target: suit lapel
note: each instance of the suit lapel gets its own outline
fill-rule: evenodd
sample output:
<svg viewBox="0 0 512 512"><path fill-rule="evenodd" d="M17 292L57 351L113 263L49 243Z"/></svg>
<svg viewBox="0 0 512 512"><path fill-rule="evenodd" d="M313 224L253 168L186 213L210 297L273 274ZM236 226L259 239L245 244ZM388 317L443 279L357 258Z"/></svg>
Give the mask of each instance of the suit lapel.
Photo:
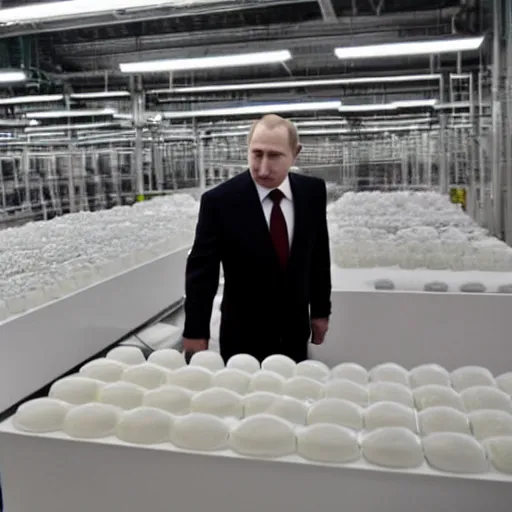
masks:
<svg viewBox="0 0 512 512"><path fill-rule="evenodd" d="M306 217L307 198L306 198L304 189L300 185L299 181L294 173L290 171L289 175L289 179L293 197L294 213L294 227L290 258L290 264L292 264L297 253L300 252L300 248L303 244L305 239Z"/></svg>

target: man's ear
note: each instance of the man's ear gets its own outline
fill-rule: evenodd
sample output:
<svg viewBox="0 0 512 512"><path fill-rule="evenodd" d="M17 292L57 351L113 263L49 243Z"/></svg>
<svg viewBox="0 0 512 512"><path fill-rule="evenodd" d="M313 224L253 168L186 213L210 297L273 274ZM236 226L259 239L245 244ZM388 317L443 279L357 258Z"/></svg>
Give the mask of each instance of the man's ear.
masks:
<svg viewBox="0 0 512 512"><path fill-rule="evenodd" d="M295 158L299 155L303 147L302 144L298 144L296 150Z"/></svg>

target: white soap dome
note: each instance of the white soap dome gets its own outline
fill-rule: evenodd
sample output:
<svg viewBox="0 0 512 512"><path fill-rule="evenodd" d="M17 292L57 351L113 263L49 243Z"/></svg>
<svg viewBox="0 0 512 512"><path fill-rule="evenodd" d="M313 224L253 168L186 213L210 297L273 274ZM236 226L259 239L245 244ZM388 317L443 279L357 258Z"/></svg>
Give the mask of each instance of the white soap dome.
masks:
<svg viewBox="0 0 512 512"><path fill-rule="evenodd" d="M247 395L243 398L244 410L244 417L248 417L257 414L266 413L271 406L280 396L280 395L273 393L261 391L259 392L254 392Z"/></svg>
<svg viewBox="0 0 512 512"><path fill-rule="evenodd" d="M366 460L372 464L395 469L410 469L420 467L424 462L424 457L420 438L408 429L400 427L387 427L370 432L363 436L361 443L362 452Z"/></svg>
<svg viewBox="0 0 512 512"><path fill-rule="evenodd" d="M118 361L105 358L100 358L89 362L80 368L79 375L80 375L105 382L115 382L120 380L124 370L127 368L127 365Z"/></svg>
<svg viewBox="0 0 512 512"><path fill-rule="evenodd" d="M460 392L468 388L476 386L496 386L495 380L491 372L487 368L476 366L465 366L454 370L451 374L451 379L453 387L456 391Z"/></svg>
<svg viewBox="0 0 512 512"><path fill-rule="evenodd" d="M364 421L365 429L370 431L385 427L401 427L406 428L417 434L417 425L415 411L411 408L407 407L402 404L394 402L378 402L368 407L364 413Z"/></svg>
<svg viewBox="0 0 512 512"><path fill-rule="evenodd" d="M132 383L122 382L123 381L104 386L100 391L98 395L98 401L105 404L109 404L120 408L124 410L130 410L142 406L145 392L144 388Z"/></svg>
<svg viewBox="0 0 512 512"><path fill-rule="evenodd" d="M259 414L244 419L231 431L230 435L229 444L231 449L238 453L246 456L261 457L280 457L292 454L296 452L297 445L295 432L292 426L287 421L269 414Z"/></svg>
<svg viewBox="0 0 512 512"><path fill-rule="evenodd" d="M512 415L506 412L498 410L477 410L479 411L470 412L468 415L474 437L480 441L495 437L512 436Z"/></svg>
<svg viewBox="0 0 512 512"><path fill-rule="evenodd" d="M368 371L362 366L356 363L341 363L334 367L331 371L331 377L335 379L342 379L351 381L363 386L368 385L369 378Z"/></svg>
<svg viewBox="0 0 512 512"><path fill-rule="evenodd" d="M280 354L277 354L266 357L261 365L262 369L279 374L286 379L293 377L295 374L296 367L296 363L292 359L287 356Z"/></svg>
<svg viewBox="0 0 512 512"><path fill-rule="evenodd" d="M101 381L86 377L74 376L65 377L55 382L51 387L49 391L49 397L61 400L71 404L78 405L96 401L102 385Z"/></svg>
<svg viewBox="0 0 512 512"><path fill-rule="evenodd" d="M70 437L87 439L104 438L115 434L117 423L121 414L120 409L112 405L100 403L91 403L73 407L66 416L63 427L63 431Z"/></svg>
<svg viewBox="0 0 512 512"><path fill-rule="evenodd" d="M475 387L466 388L460 393L466 409L468 412L477 410L488 409L494 409L508 412L512 412L512 404L510 396L506 393L495 387L485 386L473 386Z"/></svg>
<svg viewBox="0 0 512 512"><path fill-rule="evenodd" d="M168 370L176 370L183 367L187 365L183 354L178 351L174 349L158 349L151 353L148 358L148 362L161 367L165 368Z"/></svg>
<svg viewBox="0 0 512 512"><path fill-rule="evenodd" d="M361 455L357 439L356 433L352 430L339 425L331 424L323 424L319 423L298 429L297 434L297 453L305 459L317 462L340 464L353 462L360 459Z"/></svg>
<svg viewBox="0 0 512 512"><path fill-rule="evenodd" d="M222 388L210 388L198 393L192 398L191 405L191 412L210 414L221 417L229 417L242 418L243 414L243 404L241 395L230 390Z"/></svg>
<svg viewBox="0 0 512 512"><path fill-rule="evenodd" d="M451 407L441 406L434 406L423 410L418 413L418 421L421 435L424 436L440 432L452 432L470 435L471 433L470 424L466 415L460 411Z"/></svg>
<svg viewBox="0 0 512 512"><path fill-rule="evenodd" d="M282 391L283 394L301 400L318 400L324 396L324 388L322 384L316 380L306 377L295 376L285 381Z"/></svg>
<svg viewBox="0 0 512 512"><path fill-rule="evenodd" d="M409 379L411 387L416 388L428 385L436 385L450 387L451 385L450 375L448 370L437 364L427 364L414 367L409 374Z"/></svg>
<svg viewBox="0 0 512 512"><path fill-rule="evenodd" d="M194 353L190 359L189 366L194 367L199 367L204 368L212 372L215 372L221 370L225 367L224 361L220 354L216 352L209 350L205 350Z"/></svg>
<svg viewBox="0 0 512 512"><path fill-rule="evenodd" d="M147 389L154 389L164 385L167 381L167 372L162 368L156 365L146 362L139 365L130 366L123 372L122 379L123 381L132 383Z"/></svg>
<svg viewBox="0 0 512 512"><path fill-rule="evenodd" d="M180 448L189 450L200 451L212 451L223 450L228 447L229 431L227 423L220 418L212 415L199 413L192 413L185 416L179 417L175 419L171 436L171 443Z"/></svg>
<svg viewBox="0 0 512 512"><path fill-rule="evenodd" d="M171 385L167 385L146 392L142 402L144 406L151 407L163 410L174 415L181 415L188 414L190 411L192 399L194 395L193 392L187 389Z"/></svg>
<svg viewBox="0 0 512 512"><path fill-rule="evenodd" d="M344 379L335 379L328 381L325 385L325 398L337 398L347 400L364 407L368 406L368 392L367 388L350 380Z"/></svg>
<svg viewBox="0 0 512 512"><path fill-rule="evenodd" d="M230 368L226 368L219 371L214 374L212 380L212 386L222 388L228 389L244 396L248 392L251 379L251 374L240 370Z"/></svg>
<svg viewBox="0 0 512 512"><path fill-rule="evenodd" d="M251 374L253 374L260 370L261 368L260 362L253 356L248 354L236 354L229 359L225 367L229 369L239 370Z"/></svg>
<svg viewBox="0 0 512 512"><path fill-rule="evenodd" d="M405 386L409 386L408 371L401 366L395 363L384 363L376 366L370 370L369 375L370 381L375 382L391 382L401 384Z"/></svg>
<svg viewBox="0 0 512 512"><path fill-rule="evenodd" d="M324 398L310 406L307 417L307 424L310 425L322 423L327 424L332 424L341 426L355 430L361 430L364 424L363 419L363 408L356 404L346 400L334 398Z"/></svg>
<svg viewBox="0 0 512 512"><path fill-rule="evenodd" d="M119 346L112 349L107 353L106 358L110 359L129 365L138 365L143 363L147 361L146 360L142 351L142 350L137 347L127 346Z"/></svg>
<svg viewBox="0 0 512 512"><path fill-rule="evenodd" d="M124 412L117 425L116 432L116 436L123 441L136 444L157 444L169 441L173 423L173 419L171 415L159 409L143 406L132 410Z"/></svg>
<svg viewBox="0 0 512 512"><path fill-rule="evenodd" d="M450 407L465 413L465 408L464 403L461 397L454 389L443 386L435 385L427 385L415 389L413 393L416 406L417 409L421 411L430 407L442 406L446 407Z"/></svg>
<svg viewBox="0 0 512 512"><path fill-rule="evenodd" d="M190 366L185 366L187 367L180 368L168 374L167 382L172 385L179 386L194 391L201 391L208 388L211 384L213 377L213 373L205 368Z"/></svg>
<svg viewBox="0 0 512 512"><path fill-rule="evenodd" d="M305 425L307 419L308 407L305 402L299 400L291 397L280 396L269 406L267 413L281 418L293 424Z"/></svg>
<svg viewBox="0 0 512 512"><path fill-rule="evenodd" d="M32 433L47 433L61 431L65 420L66 415L71 408L70 404L64 401L57 399L44 397L28 401L20 405L13 417L12 422L14 427L19 430Z"/></svg>
<svg viewBox="0 0 512 512"><path fill-rule="evenodd" d="M504 436L500 437L496 437L488 439L483 443L492 466L499 472L512 475L512 436Z"/></svg>
<svg viewBox="0 0 512 512"><path fill-rule="evenodd" d="M281 394L283 390L285 379L282 375L268 370L260 370L252 375L249 387L250 392L260 391L264 391L272 393Z"/></svg>
<svg viewBox="0 0 512 512"><path fill-rule="evenodd" d="M408 407L414 408L414 400L412 392L409 388L402 384L384 381L379 381L377 382L370 382L367 388L368 390L368 395L370 404L381 402L395 402Z"/></svg>
<svg viewBox="0 0 512 512"><path fill-rule="evenodd" d="M295 371L295 376L300 377L304 377L315 380L319 382L325 382L329 379L330 375L330 371L327 365L319 361L313 360L306 360L297 364Z"/></svg>
<svg viewBox="0 0 512 512"><path fill-rule="evenodd" d="M446 472L466 474L473 474L484 473L488 471L489 466L484 448L473 437L463 434L451 432L444 432L442 433L435 433L423 438L423 447L426 459L430 466L438 470Z"/></svg>
<svg viewBox="0 0 512 512"><path fill-rule="evenodd" d="M510 396L512 396L512 372L508 372L506 373L501 375L496 378L496 381L500 389L505 392Z"/></svg>

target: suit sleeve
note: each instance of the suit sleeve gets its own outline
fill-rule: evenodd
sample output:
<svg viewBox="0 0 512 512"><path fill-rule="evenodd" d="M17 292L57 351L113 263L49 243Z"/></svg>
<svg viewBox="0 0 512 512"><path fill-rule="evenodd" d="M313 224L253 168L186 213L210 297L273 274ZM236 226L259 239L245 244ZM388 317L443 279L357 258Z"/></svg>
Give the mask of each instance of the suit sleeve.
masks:
<svg viewBox="0 0 512 512"><path fill-rule="evenodd" d="M311 318L326 318L330 316L331 312L331 273L330 250L328 229L327 222L327 194L325 182L323 182L320 188L319 201L319 211L317 223L317 232L315 246L313 250L310 287L311 291L310 302L310 312Z"/></svg>
<svg viewBox="0 0 512 512"><path fill-rule="evenodd" d="M206 193L202 195L194 242L186 263L185 288L185 324L183 336L192 339L210 339L210 326L213 303L219 285L220 263L220 241L218 220L210 194Z"/></svg>

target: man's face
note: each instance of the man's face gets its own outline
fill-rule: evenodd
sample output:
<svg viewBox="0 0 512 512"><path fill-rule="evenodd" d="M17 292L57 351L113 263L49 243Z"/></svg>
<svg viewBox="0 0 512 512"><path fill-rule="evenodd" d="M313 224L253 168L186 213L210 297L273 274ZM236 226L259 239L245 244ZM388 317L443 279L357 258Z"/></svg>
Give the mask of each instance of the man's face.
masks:
<svg viewBox="0 0 512 512"><path fill-rule="evenodd" d="M293 165L300 150L300 146L294 150L290 147L289 136L286 126L278 126L274 128L269 128L260 122L255 129L249 147L249 151L248 158L250 171L256 183L266 188L272 189L278 187L285 179L291 166Z"/></svg>

